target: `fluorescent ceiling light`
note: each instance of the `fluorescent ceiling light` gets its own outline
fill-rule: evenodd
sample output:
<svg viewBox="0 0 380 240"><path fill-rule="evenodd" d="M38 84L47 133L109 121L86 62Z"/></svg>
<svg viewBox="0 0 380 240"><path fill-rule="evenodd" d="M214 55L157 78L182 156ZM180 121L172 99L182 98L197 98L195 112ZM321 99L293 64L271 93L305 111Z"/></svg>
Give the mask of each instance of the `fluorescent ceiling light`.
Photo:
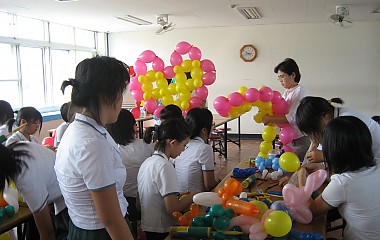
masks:
<svg viewBox="0 0 380 240"><path fill-rule="evenodd" d="M115 17L118 19L132 23L138 25L150 25L153 23L133 16L131 15L125 15L127 16Z"/></svg>
<svg viewBox="0 0 380 240"><path fill-rule="evenodd" d="M373 9L371 13L380 13L380 5L379 5Z"/></svg>
<svg viewBox="0 0 380 240"><path fill-rule="evenodd" d="M247 19L261 19L261 15L260 15L255 7L235 7L237 11Z"/></svg>

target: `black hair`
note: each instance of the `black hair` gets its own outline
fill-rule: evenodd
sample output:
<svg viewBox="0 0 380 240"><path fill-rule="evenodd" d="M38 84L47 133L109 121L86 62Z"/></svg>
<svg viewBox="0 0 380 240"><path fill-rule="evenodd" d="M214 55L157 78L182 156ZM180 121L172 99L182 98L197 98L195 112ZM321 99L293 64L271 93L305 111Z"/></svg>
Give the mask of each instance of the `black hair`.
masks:
<svg viewBox="0 0 380 240"><path fill-rule="evenodd" d="M4 124L7 120L12 119L14 118L14 114L13 110L11 106L8 102L4 100L0 100L0 126Z"/></svg>
<svg viewBox="0 0 380 240"><path fill-rule="evenodd" d="M155 146L155 150L160 150L158 151L164 152L166 147L167 141L165 140L172 139L179 141L182 141L191 136L190 131L190 130L183 118L170 118L161 123L161 124L157 129L157 140Z"/></svg>
<svg viewBox="0 0 380 240"><path fill-rule="evenodd" d="M189 110L186 116L186 122L188 125L191 131L191 137L192 139L200 135L202 129L205 127L209 135L211 129L213 120L213 116L210 110L209 110L205 108L194 108L190 110Z"/></svg>
<svg viewBox="0 0 380 240"><path fill-rule="evenodd" d="M160 111L160 117L161 121L168 120L166 119L173 118L183 118L182 113L182 112L181 108L176 105L172 104L170 104L166 106Z"/></svg>
<svg viewBox="0 0 380 240"><path fill-rule="evenodd" d="M153 126L155 127L150 127L146 128L143 136L143 141L148 144L149 144L156 141L156 134L157 126Z"/></svg>
<svg viewBox="0 0 380 240"><path fill-rule="evenodd" d="M13 124L15 124L18 128L21 124L21 120L23 119L27 121L28 123L32 123L38 121L41 123L40 126L39 133L41 130L42 126L43 118L41 114L36 108L32 107L23 107L17 111L16 110L17 117L16 115L16 119L11 119L8 123L8 131L11 132Z"/></svg>
<svg viewBox="0 0 380 240"><path fill-rule="evenodd" d="M295 75L295 82L299 83L301 78L301 76L298 65L297 64L294 60L290 58L286 58L285 60L280 63L274 68L274 72L277 73L279 72L277 71L281 71L289 75L291 75L294 71Z"/></svg>
<svg viewBox="0 0 380 240"><path fill-rule="evenodd" d="M332 98L331 100L327 100L323 98L319 97L307 96L301 100L296 112L296 123L301 132L302 132L309 136L314 137L320 140L322 139L324 126L322 126L322 121L323 117L327 114L333 117L335 107L330 103L335 103L342 104L344 103L342 99L338 98Z"/></svg>
<svg viewBox="0 0 380 240"><path fill-rule="evenodd" d="M74 105L78 107L83 107L88 109L97 123L101 123L99 114L100 103L100 99L103 98L111 104L115 104L123 93L129 82L130 78L128 66L124 63L112 57L101 56L97 56L92 58L84 60L77 65L75 73L75 79L64 80L61 86L61 89L64 94L64 89L69 85L73 85L71 96L71 100Z"/></svg>
<svg viewBox="0 0 380 240"><path fill-rule="evenodd" d="M340 174L349 171L355 171L365 167L368 168L376 165L372 149L372 139L370 131L364 122L353 116L342 116L334 119L328 123L324 131L323 150L324 155L329 167L335 173Z"/></svg>
<svg viewBox="0 0 380 240"><path fill-rule="evenodd" d="M379 124L380 124L380 116L372 116L372 118L370 118Z"/></svg>
<svg viewBox="0 0 380 240"><path fill-rule="evenodd" d="M0 160L1 158L0 165L0 192L3 192L5 187L5 181L9 182L14 179L21 174L22 167L24 164L27 168L27 164L22 160L23 156L29 156L29 152L22 150L14 150L13 147L17 145L18 146L26 144L21 142L17 142L12 144L7 147L1 144L0 145Z"/></svg>
<svg viewBox="0 0 380 240"><path fill-rule="evenodd" d="M135 127L136 121L132 113L129 111L125 109L121 109L116 122L108 125L106 127L108 131L115 141L117 143L124 146L134 141L135 137Z"/></svg>
<svg viewBox="0 0 380 240"><path fill-rule="evenodd" d="M62 105L60 109L61 116L62 118L65 122L69 122L68 118L68 114L71 103L72 102L68 102L63 104Z"/></svg>

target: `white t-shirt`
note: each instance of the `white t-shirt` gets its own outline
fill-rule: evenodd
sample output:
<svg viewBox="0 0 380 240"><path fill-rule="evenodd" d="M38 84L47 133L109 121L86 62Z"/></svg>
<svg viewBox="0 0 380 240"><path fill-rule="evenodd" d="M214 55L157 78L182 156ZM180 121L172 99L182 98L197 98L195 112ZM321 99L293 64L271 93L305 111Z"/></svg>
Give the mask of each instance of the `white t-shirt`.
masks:
<svg viewBox="0 0 380 240"><path fill-rule="evenodd" d="M9 134L8 127L5 123L4 125L1 125L0 128L0 136L4 135L4 136L8 134Z"/></svg>
<svg viewBox="0 0 380 240"><path fill-rule="evenodd" d="M41 210L45 207L47 203L54 202L55 214L57 214L65 208L66 208L58 183L55 171L54 170L55 156L56 158L55 152L38 144L29 142L23 142L23 143L15 146L13 150L23 150L28 152L29 156L23 156L22 159L26 164L22 168L21 174L14 180L16 186L20 194L26 202L33 213Z"/></svg>
<svg viewBox="0 0 380 240"><path fill-rule="evenodd" d="M345 107L341 107L339 108L335 108L334 114L334 118L338 117L339 116L354 116L358 118L364 122L367 126L368 127L372 137L372 149L374 156L376 159L380 159L380 125L369 117L361 113L355 111L351 109Z"/></svg>
<svg viewBox="0 0 380 240"><path fill-rule="evenodd" d="M380 169L376 164L376 166L360 171L352 172L348 172L341 174L335 174L331 176L331 181L324 190L322 194L322 197L325 202L333 207L338 207L339 212L346 221L347 223L344 232L344 239L364 239L368 240L373 239L379 239L380 233L380 200L380 191L376 188L379 178L380 180Z"/></svg>
<svg viewBox="0 0 380 240"><path fill-rule="evenodd" d="M105 228L97 212L90 192L100 190L115 185L122 215L126 216L128 204L123 194L122 189L126 179L126 169L122 163L121 156L116 143L103 126L99 125L93 119L77 113L74 120L67 129L63 137L57 152L57 157L55 165L55 169L60 187L67 206L70 217L75 226L87 230L93 230Z"/></svg>
<svg viewBox="0 0 380 240"><path fill-rule="evenodd" d="M141 224L141 228L145 231L162 233L169 232L169 227L176 224L176 222L166 210L164 199L167 195L174 194L179 194L177 179L174 167L165 154L161 152L156 151L153 155L144 161L140 168L138 175L138 189L141 206L142 217Z"/></svg>
<svg viewBox="0 0 380 240"><path fill-rule="evenodd" d="M288 104L288 112L285 116L288 121L290 126L292 129L294 133L294 139L297 139L301 137L305 136L299 129L296 124L296 112L301 100L308 95L306 89L300 85L298 85L290 89L286 89L282 96L286 101Z"/></svg>
<svg viewBox="0 0 380 240"><path fill-rule="evenodd" d="M123 165L126 167L127 175L126 181L123 190L124 196L129 197L137 197L137 176L141 165L146 159L152 155L154 151L153 144L148 144L144 143L142 139L136 139L130 143L125 146L121 145L118 145L121 154Z"/></svg>
<svg viewBox="0 0 380 240"><path fill-rule="evenodd" d="M59 145L61 141L63 135L67 128L68 128L69 124L68 122L62 122L58 127L56 130L56 134L54 140L54 146L56 149Z"/></svg>
<svg viewBox="0 0 380 240"><path fill-rule="evenodd" d="M203 171L213 171L215 167L214 166L214 161L213 150L211 145L205 143L202 138L198 137L190 140L187 146L188 148L179 155L175 160L175 168L177 176L179 187L179 192L196 191L206 191L204 184Z"/></svg>
<svg viewBox="0 0 380 240"><path fill-rule="evenodd" d="M8 138L5 144L5 146L8 146L13 143L17 141L21 141L30 142L38 143L38 142L37 138L33 135L30 135L30 141L19 131L18 131L14 133L9 137Z"/></svg>

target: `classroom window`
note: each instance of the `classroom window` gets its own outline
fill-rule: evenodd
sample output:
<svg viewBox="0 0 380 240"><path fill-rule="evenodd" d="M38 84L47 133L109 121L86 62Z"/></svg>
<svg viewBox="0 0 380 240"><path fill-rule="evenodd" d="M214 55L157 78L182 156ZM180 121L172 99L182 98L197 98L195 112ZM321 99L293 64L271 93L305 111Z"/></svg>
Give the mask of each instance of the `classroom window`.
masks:
<svg viewBox="0 0 380 240"><path fill-rule="evenodd" d="M49 26L50 36L50 40L51 42L69 44L75 44L74 33L74 27L67 26L53 23L50 23Z"/></svg>
<svg viewBox="0 0 380 240"><path fill-rule="evenodd" d="M91 48L95 48L95 33L91 31L80 29L75 28L75 41L77 46L83 46Z"/></svg>
<svg viewBox="0 0 380 240"><path fill-rule="evenodd" d="M68 50L51 50L52 66L52 90L54 98L54 103L52 104L58 106L63 103L70 101L71 92L69 87L65 88L65 93L64 95L60 89L61 85L64 80L68 80L70 78L74 78L75 61L73 52Z"/></svg>
<svg viewBox="0 0 380 240"><path fill-rule="evenodd" d="M20 38L36 40L42 40L40 41L48 40L45 33L45 28L44 23L43 21L29 18L18 16L16 21L17 37Z"/></svg>
<svg viewBox="0 0 380 240"><path fill-rule="evenodd" d="M0 80L18 80L17 64L16 47L13 45L0 43L0 51L1 55L0 60Z"/></svg>
<svg viewBox="0 0 380 240"><path fill-rule="evenodd" d="M15 36L14 35L12 29L13 31L13 26L12 28L13 22L13 15L7 13L1 12L0 13L0 36L11 37Z"/></svg>

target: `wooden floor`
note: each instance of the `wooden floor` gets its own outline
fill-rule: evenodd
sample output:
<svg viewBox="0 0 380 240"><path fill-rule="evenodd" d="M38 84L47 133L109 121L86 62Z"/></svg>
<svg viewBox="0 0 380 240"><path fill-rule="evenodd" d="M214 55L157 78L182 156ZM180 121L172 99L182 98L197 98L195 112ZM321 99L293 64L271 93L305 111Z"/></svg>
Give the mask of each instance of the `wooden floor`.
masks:
<svg viewBox="0 0 380 240"><path fill-rule="evenodd" d="M230 173L234 167L244 159L257 156L259 152L259 146L262 140L241 140L241 149L236 145L232 143L228 143L228 149L227 147L228 156L226 161L222 155L221 157L218 153L214 153L216 165L215 166L215 174L216 178L222 179ZM342 239L342 230L338 230L327 233L327 238ZM333 225L341 224L340 220L333 223Z"/></svg>

